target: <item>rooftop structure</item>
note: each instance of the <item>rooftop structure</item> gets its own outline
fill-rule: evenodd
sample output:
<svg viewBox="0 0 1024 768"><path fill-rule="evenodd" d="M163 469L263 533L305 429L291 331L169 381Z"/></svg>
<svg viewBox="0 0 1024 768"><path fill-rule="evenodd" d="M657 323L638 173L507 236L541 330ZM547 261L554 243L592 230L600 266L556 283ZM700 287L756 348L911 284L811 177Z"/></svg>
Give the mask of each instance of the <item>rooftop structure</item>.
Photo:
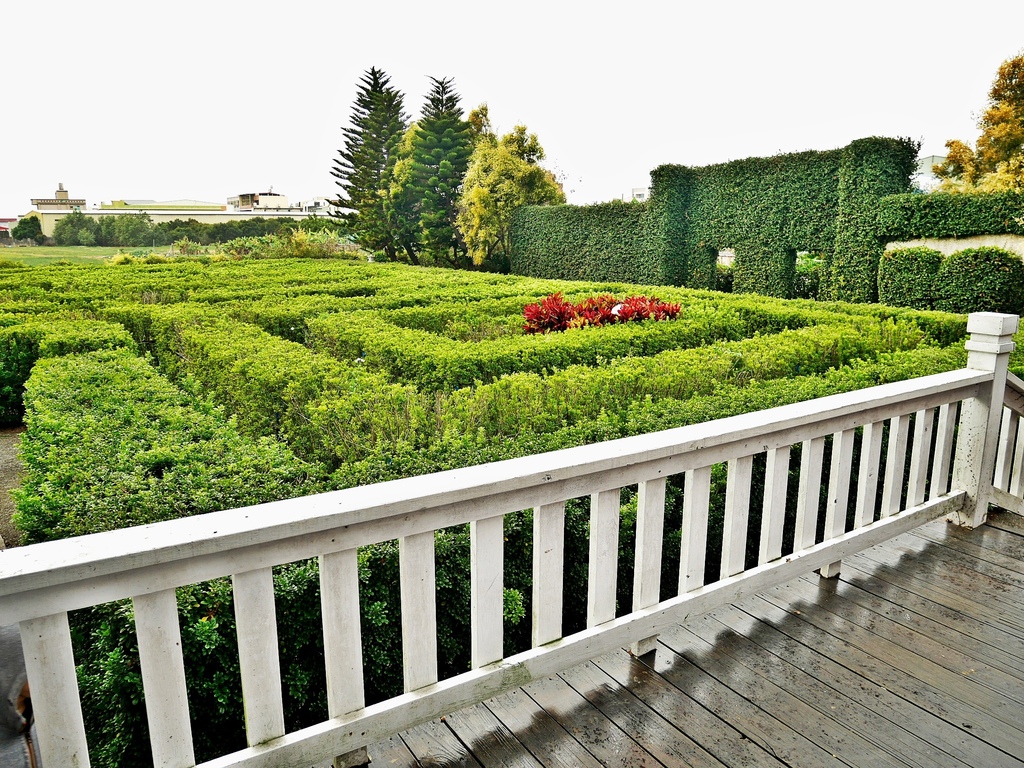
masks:
<svg viewBox="0 0 1024 768"><path fill-rule="evenodd" d="M40 211L72 211L86 208L86 200L83 198L70 198L68 191L64 189L63 183L60 183L52 198L36 198L31 200L32 204Z"/></svg>

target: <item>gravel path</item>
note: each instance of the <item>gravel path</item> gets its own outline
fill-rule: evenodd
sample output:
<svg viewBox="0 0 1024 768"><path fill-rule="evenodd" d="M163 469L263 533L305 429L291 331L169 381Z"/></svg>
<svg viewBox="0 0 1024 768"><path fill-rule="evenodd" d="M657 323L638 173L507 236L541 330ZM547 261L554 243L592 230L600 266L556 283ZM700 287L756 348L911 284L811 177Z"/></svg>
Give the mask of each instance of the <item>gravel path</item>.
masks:
<svg viewBox="0 0 1024 768"><path fill-rule="evenodd" d="M23 468L17 456L17 444L24 427L17 427L0 429L0 547L18 545L19 534L10 521L11 515L14 511L14 503L9 491L19 486Z"/></svg>

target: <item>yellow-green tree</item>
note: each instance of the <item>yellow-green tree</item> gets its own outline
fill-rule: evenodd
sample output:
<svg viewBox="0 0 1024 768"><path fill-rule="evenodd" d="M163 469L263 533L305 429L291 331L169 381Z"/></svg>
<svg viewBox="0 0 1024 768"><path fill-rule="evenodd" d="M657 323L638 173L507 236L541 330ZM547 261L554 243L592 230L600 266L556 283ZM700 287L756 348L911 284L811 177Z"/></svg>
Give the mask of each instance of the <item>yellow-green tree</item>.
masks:
<svg viewBox="0 0 1024 768"><path fill-rule="evenodd" d="M464 181L457 222L471 257L476 265L486 264L507 271L510 248L510 227L513 210L523 205L557 204L565 202L565 196L553 174L538 164L545 156L536 134L528 133L525 126L519 125L499 140L490 132L488 120L486 129L477 132L475 145ZM482 110L486 121L486 104Z"/></svg>
<svg viewBox="0 0 1024 768"><path fill-rule="evenodd" d="M944 180L943 189L947 191L973 191L992 192L1012 190L1024 191L1024 53L1001 63L989 94L989 103L978 124L982 132L973 149L960 140L946 141L948 153L945 163L934 167L935 173Z"/></svg>

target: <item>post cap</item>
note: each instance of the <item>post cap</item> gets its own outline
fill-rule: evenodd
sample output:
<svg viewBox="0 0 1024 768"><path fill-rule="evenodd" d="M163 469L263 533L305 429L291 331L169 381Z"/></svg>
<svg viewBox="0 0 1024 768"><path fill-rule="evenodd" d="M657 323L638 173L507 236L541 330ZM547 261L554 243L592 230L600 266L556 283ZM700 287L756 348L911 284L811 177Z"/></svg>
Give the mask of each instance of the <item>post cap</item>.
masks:
<svg viewBox="0 0 1024 768"><path fill-rule="evenodd" d="M1010 336L1017 332L1019 325L1019 319L1017 315L988 312L969 313L967 327L967 332L993 336Z"/></svg>

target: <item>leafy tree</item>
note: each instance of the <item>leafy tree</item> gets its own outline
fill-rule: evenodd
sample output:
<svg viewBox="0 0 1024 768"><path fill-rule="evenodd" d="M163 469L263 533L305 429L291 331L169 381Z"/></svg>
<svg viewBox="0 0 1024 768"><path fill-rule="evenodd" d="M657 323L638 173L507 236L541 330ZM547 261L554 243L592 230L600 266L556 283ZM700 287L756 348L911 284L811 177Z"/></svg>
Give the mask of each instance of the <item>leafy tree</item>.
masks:
<svg viewBox="0 0 1024 768"><path fill-rule="evenodd" d="M362 77L353 108L350 126L343 129L344 143L331 172L342 191L335 204L350 211L346 217L358 242L367 249L384 252L392 259L396 254L396 242L389 225L386 201L391 185L391 177L397 157L396 149L407 127L407 120L404 114L404 96L389 85L391 79L381 70L372 67Z"/></svg>
<svg viewBox="0 0 1024 768"><path fill-rule="evenodd" d="M948 154L944 163L934 166L935 173L944 180L943 191L978 191L993 192L1011 190L1024 191L1024 53L1002 63L989 93L989 104L979 121L978 126L982 131L974 149L957 139L946 142Z"/></svg>
<svg viewBox="0 0 1024 768"><path fill-rule="evenodd" d="M456 224L459 197L473 147L473 132L469 122L463 119L459 95L454 91L452 79L431 78L432 83L413 142L411 187L418 199L423 248L436 263L444 263L458 267L470 267L465 246Z"/></svg>
<svg viewBox="0 0 1024 768"><path fill-rule="evenodd" d="M153 242L153 231L150 218L147 214L123 214L115 217L114 228L118 246L133 247L148 245Z"/></svg>
<svg viewBox="0 0 1024 768"><path fill-rule="evenodd" d="M386 198L386 209L389 225L396 243L411 264L419 264L419 255L421 234L420 219L420 199L414 187L413 154L415 138L420 126L414 122L405 133L397 148L397 159L391 176L389 189Z"/></svg>
<svg viewBox="0 0 1024 768"><path fill-rule="evenodd" d="M536 134L528 134L525 126L519 125L499 140L481 131L471 158L460 201L457 222L474 263L478 265L488 264L506 272L510 250L510 227L513 211L520 206L565 203L565 196L553 175L538 164L545 156Z"/></svg>
<svg viewBox="0 0 1024 768"><path fill-rule="evenodd" d="M45 239L42 233L41 224L39 216L31 215L19 220L10 233L13 239L18 240L26 240L30 239L40 243Z"/></svg>
<svg viewBox="0 0 1024 768"><path fill-rule="evenodd" d="M97 222L79 211L75 211L63 217L55 224L53 237L58 246L71 246L83 244L82 231L88 233L84 239L90 240L93 245L96 240Z"/></svg>

